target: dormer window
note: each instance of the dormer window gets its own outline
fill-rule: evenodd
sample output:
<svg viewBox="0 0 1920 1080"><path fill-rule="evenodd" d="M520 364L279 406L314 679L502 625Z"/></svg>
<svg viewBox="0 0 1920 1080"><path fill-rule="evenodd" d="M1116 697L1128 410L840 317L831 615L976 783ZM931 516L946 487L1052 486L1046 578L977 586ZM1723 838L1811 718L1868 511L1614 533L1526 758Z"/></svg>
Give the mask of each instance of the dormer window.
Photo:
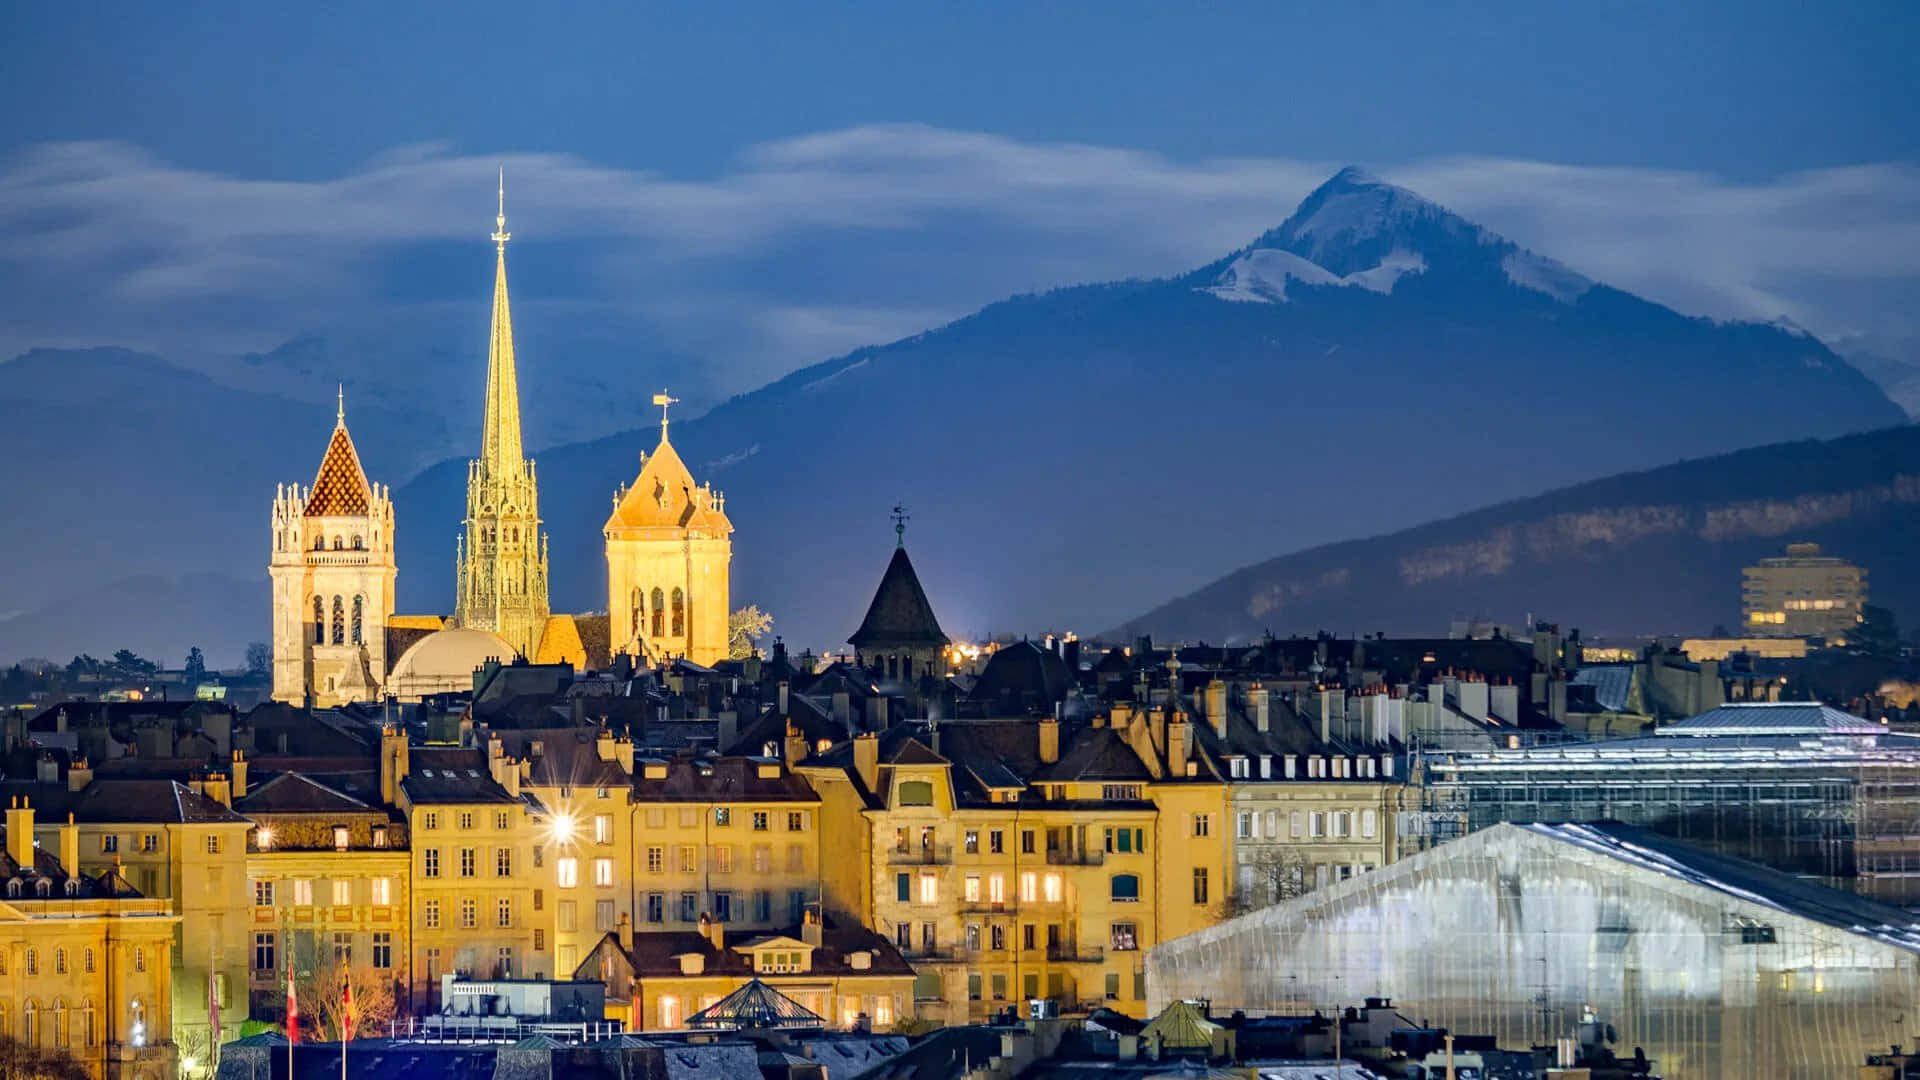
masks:
<svg viewBox="0 0 1920 1080"><path fill-rule="evenodd" d="M342 825L337 825L332 828L333 847L337 851L346 851L350 844L351 832L349 827Z"/></svg>
<svg viewBox="0 0 1920 1080"><path fill-rule="evenodd" d="M1237 756L1229 759L1231 777L1237 779L1245 779L1249 777L1249 759Z"/></svg>
<svg viewBox="0 0 1920 1080"><path fill-rule="evenodd" d="M896 804L900 806L933 806L933 784L925 780L904 780L899 783L896 789Z"/></svg>

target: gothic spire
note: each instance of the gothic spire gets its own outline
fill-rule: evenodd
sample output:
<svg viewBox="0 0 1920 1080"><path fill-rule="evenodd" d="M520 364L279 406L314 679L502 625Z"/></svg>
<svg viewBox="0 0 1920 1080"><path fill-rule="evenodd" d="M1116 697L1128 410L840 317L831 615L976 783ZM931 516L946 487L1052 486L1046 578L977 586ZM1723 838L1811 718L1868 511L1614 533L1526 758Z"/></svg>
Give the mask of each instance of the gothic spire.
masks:
<svg viewBox="0 0 1920 1080"><path fill-rule="evenodd" d="M495 231L492 235L497 251L481 460L483 470L493 475L503 475L520 467L523 457L515 361L504 254L510 236L505 227L504 202L504 173L502 169L499 184L499 200Z"/></svg>

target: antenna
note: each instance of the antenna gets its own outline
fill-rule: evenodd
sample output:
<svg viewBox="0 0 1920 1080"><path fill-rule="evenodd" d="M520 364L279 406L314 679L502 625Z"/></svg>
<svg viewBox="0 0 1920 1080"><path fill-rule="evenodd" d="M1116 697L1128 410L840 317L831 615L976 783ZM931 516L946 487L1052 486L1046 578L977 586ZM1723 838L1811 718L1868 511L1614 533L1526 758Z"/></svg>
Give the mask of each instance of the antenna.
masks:
<svg viewBox="0 0 1920 1080"><path fill-rule="evenodd" d="M896 548L904 548L904 533L909 516L903 504L896 504L892 509L890 516L894 523L894 530L896 534Z"/></svg>

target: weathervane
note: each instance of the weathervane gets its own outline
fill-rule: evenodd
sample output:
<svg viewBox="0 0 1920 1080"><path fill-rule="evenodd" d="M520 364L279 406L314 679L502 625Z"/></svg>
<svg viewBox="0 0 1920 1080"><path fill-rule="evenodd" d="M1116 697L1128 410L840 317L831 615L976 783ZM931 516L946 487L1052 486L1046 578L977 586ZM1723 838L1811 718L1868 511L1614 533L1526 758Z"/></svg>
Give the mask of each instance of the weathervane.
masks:
<svg viewBox="0 0 1920 1080"><path fill-rule="evenodd" d="M496 232L491 236L503 256L505 243L511 238L505 227L504 202L504 168L502 167L499 173L498 206L496 221Z"/></svg>
<svg viewBox="0 0 1920 1080"><path fill-rule="evenodd" d="M891 517L894 523L894 530L896 534L896 547L904 548L904 533L909 516L903 505L897 504L892 508Z"/></svg>
<svg viewBox="0 0 1920 1080"><path fill-rule="evenodd" d="M666 439L668 423L668 410L671 405L679 403L679 399L670 396L664 388L652 397L652 404L662 409L662 440Z"/></svg>

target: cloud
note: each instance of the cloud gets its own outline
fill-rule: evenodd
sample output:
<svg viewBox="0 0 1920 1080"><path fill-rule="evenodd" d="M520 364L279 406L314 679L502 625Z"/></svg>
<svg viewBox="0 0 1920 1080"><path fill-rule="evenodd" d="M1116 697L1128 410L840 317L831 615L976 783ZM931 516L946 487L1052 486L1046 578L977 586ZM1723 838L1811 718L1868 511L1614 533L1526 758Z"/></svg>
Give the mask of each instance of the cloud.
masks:
<svg viewBox="0 0 1920 1080"><path fill-rule="evenodd" d="M40 144L0 164L0 353L46 344L111 343L175 354L264 349L315 326L443 325L485 304L470 280L485 277L495 169L505 167L522 318L527 333L550 313L553 335L622 338L696 366L707 395L728 394L859 345L933 326L1007 294L1087 281L1176 273L1220 256L1277 223L1341 162L1259 157L1181 161L1138 149L1031 141L917 125L869 125L749 146L719 175L695 179L613 168L567 154L471 154L440 144L392 148L341 177L270 181L185 168L111 141ZM1693 313L1754 320L1786 316L1821 333L1913 336L1909 283L1920 281L1920 167L1886 162L1742 181L1698 172L1465 157L1403 163L1374 170L1591 276Z"/></svg>

